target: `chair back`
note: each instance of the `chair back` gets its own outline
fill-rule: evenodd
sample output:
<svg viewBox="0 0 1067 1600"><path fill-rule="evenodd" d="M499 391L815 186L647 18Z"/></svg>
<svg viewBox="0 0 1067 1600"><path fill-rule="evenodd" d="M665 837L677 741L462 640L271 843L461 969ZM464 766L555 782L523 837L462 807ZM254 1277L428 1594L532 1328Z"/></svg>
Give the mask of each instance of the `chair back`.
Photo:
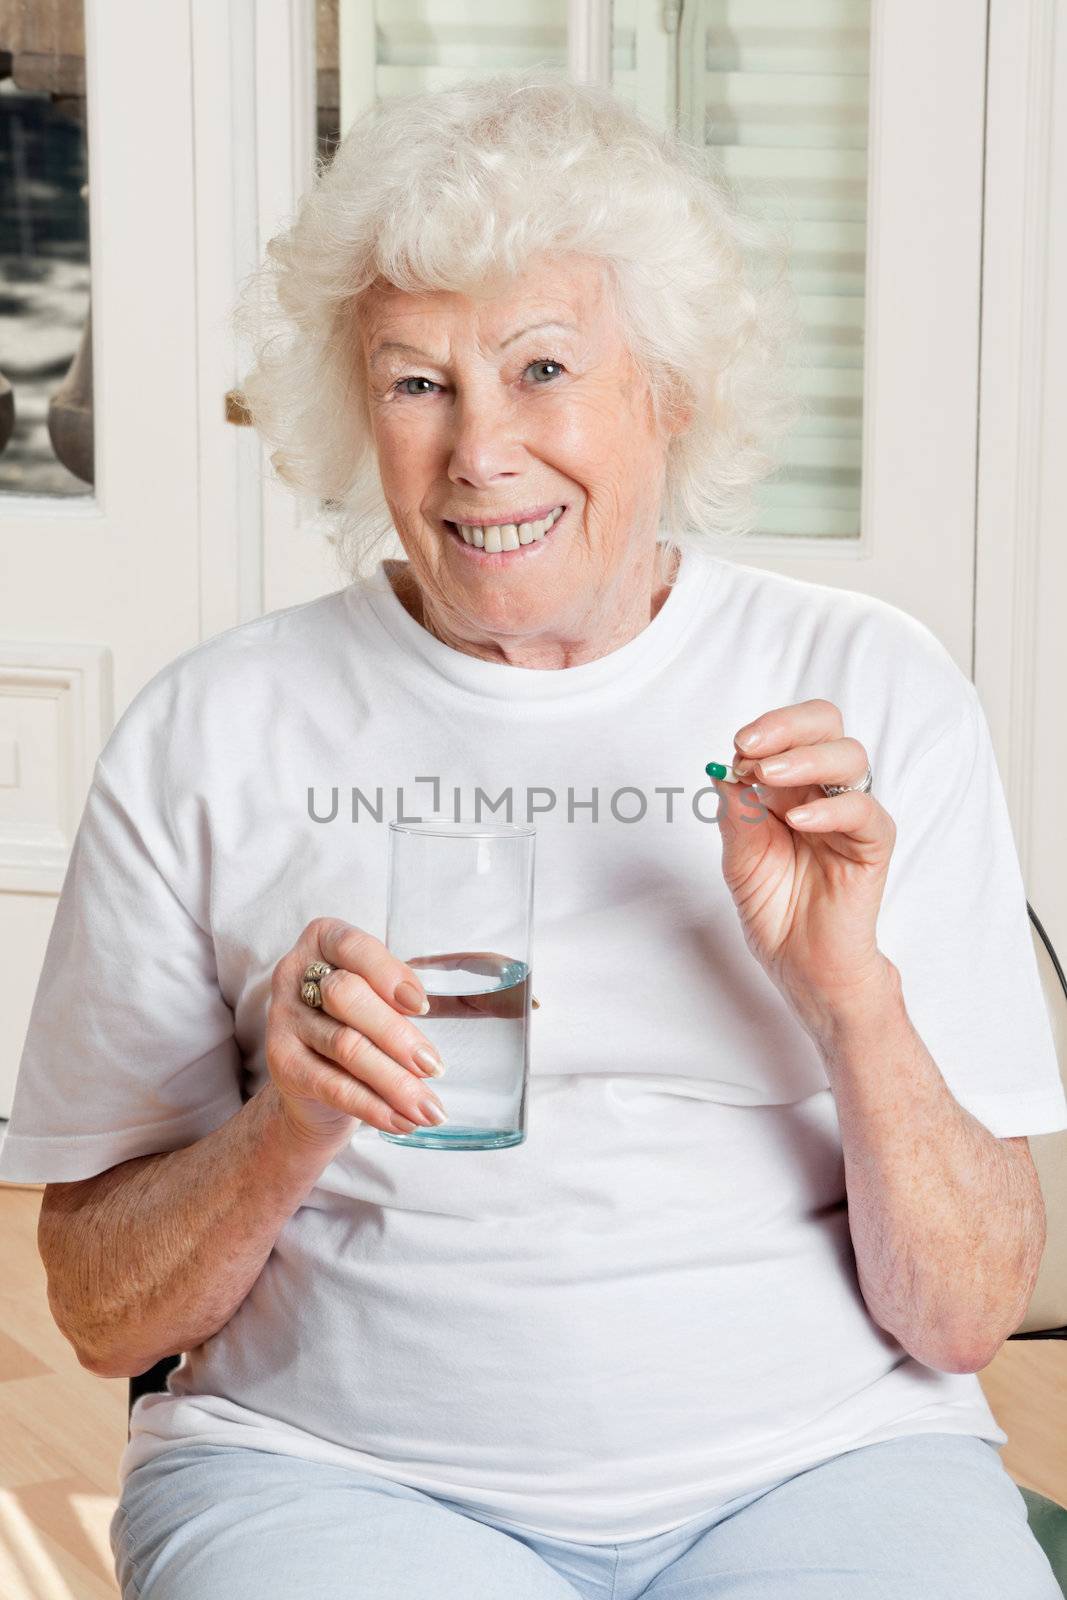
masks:
<svg viewBox="0 0 1067 1600"><path fill-rule="evenodd" d="M141 1395L167 1391L167 1374L181 1362L181 1355L172 1355L162 1359L145 1372L130 1378L128 1388L128 1422L131 1416L134 1404Z"/></svg>
<svg viewBox="0 0 1067 1600"><path fill-rule="evenodd" d="M1029 1136L1029 1145L1041 1182L1047 1216L1047 1241L1039 1276L1027 1314L1013 1338L1040 1337L1067 1338L1067 1129L1052 1133ZM1042 985L1055 1039L1061 1077L1067 1088L1067 978L1047 933L1031 906L1027 906Z"/></svg>

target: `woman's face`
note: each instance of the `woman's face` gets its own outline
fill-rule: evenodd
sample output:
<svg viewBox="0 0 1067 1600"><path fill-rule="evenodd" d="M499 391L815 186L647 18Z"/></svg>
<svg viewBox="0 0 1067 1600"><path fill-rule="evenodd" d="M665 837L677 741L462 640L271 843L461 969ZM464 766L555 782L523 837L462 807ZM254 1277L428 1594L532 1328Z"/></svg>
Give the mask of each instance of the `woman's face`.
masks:
<svg viewBox="0 0 1067 1600"><path fill-rule="evenodd" d="M656 545L668 436L653 429L649 393L619 335L596 261L570 256L541 260L497 298L476 301L448 291L415 296L379 282L361 300L358 325L382 486L415 583L425 622L443 639L492 657L531 665L558 666L615 648L649 622L649 599L657 590ZM488 550L464 543L456 524L517 525L518 548ZM563 514L540 539L521 524L542 522L562 506Z"/></svg>

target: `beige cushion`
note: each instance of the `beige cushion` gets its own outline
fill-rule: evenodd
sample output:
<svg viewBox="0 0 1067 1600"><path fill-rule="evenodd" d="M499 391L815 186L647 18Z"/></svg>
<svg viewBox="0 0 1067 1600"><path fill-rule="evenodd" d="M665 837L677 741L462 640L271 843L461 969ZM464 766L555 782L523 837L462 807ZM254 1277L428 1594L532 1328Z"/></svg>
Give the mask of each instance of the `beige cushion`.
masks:
<svg viewBox="0 0 1067 1600"><path fill-rule="evenodd" d="M1032 1332L1067 1327L1067 1129L1053 1133L1029 1136L1029 1145L1041 1182L1047 1214L1047 1241L1039 1278L1026 1316L1017 1332ZM1043 987L1056 1041L1061 1076L1067 1086L1067 997L1048 950L1035 925L1030 921Z"/></svg>

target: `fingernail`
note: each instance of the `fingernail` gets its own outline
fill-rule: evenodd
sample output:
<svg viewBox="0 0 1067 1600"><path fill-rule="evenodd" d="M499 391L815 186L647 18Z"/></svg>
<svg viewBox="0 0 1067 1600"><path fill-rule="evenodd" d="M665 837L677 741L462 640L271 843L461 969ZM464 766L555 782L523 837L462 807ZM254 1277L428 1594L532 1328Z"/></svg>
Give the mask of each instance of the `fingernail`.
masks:
<svg viewBox="0 0 1067 1600"><path fill-rule="evenodd" d="M400 1005L423 1016L430 1010L428 999L427 1001L413 983L407 980L402 980L395 989L395 998Z"/></svg>
<svg viewBox="0 0 1067 1600"><path fill-rule="evenodd" d="M420 1102L419 1110L425 1117L427 1122L437 1125L447 1122L448 1118L439 1102L428 1100Z"/></svg>
<svg viewBox="0 0 1067 1600"><path fill-rule="evenodd" d="M749 750L754 748L759 742L760 738L760 734L758 730L751 730L735 737L735 744L740 748L744 750Z"/></svg>
<svg viewBox="0 0 1067 1600"><path fill-rule="evenodd" d="M413 1058L425 1071L428 1075L436 1077L444 1074L445 1066L429 1047L421 1047L413 1052Z"/></svg>

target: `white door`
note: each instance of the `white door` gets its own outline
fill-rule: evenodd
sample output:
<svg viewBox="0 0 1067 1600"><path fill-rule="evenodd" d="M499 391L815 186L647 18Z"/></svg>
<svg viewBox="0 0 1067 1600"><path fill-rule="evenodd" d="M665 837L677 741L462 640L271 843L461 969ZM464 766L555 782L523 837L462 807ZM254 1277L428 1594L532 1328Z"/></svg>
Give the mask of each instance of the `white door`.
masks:
<svg viewBox="0 0 1067 1600"><path fill-rule="evenodd" d="M0 407L14 423L0 456L0 1003L4 1020L0 1054L0 1116L9 1110L15 1070L71 838L83 805L93 762L116 714L154 671L202 635L197 529L199 492L197 389L196 241L189 17L182 7L88 0L83 23L76 7L5 6L0 50L11 57L11 73L0 81L0 141L15 204L0 224L6 293L0 312L0 373L6 373ZM87 327L91 283L92 371L84 363L60 392Z"/></svg>

